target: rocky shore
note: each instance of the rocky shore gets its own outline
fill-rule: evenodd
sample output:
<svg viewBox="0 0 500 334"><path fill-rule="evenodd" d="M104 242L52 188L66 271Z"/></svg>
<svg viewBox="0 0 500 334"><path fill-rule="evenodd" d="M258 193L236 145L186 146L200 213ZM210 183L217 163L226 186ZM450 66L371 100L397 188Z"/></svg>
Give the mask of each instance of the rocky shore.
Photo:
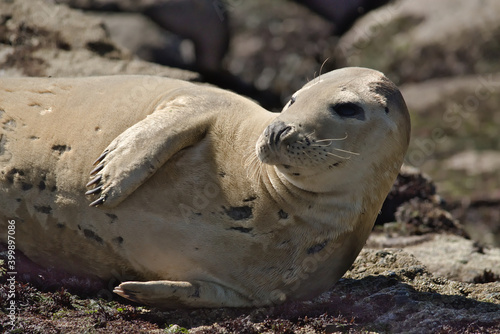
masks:
<svg viewBox="0 0 500 334"><path fill-rule="evenodd" d="M2 332L23 333L186 333L430 333L500 333L500 140L498 136L500 125L500 3L494 0L474 2L452 0L415 2L410 0L395 1L362 17L340 38L331 35L331 24L295 3L282 0L270 2L229 1L230 28L233 34L225 65L228 71L258 88L272 93L284 100L307 80L317 76L323 63L323 72L339 66L367 66L383 71L400 86L412 115L413 136L406 163L420 169L405 168L391 192L370 239L351 269L332 289L312 301L289 303L272 308L163 311L131 304L108 293L86 293L85 289L70 291L50 281L50 271L41 271L37 282L27 280L7 281L5 262L0 269L0 328ZM83 11L43 0L0 0L0 76L76 76L130 74L150 74L203 82L203 76L194 72L164 66L143 60L115 38L104 15ZM15 323L12 327L8 299L9 292L16 295Z"/></svg>

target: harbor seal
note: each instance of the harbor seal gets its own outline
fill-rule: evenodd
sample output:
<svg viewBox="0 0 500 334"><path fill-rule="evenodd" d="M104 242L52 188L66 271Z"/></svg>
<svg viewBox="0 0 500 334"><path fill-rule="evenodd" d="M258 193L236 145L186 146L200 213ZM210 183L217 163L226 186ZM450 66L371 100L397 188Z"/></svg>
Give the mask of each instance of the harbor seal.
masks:
<svg viewBox="0 0 500 334"><path fill-rule="evenodd" d="M253 102L228 91L172 79L142 76L122 76L75 78L0 78L0 220L2 231L7 231L6 223L15 222L16 247L36 263L65 270L76 275L109 279L119 274L127 279L113 290L126 298L157 307L242 307L272 305L286 301L311 298L331 287L351 265L365 243L384 200L399 171L409 142L410 120L403 98L396 86L378 71L361 68L345 68L320 75L295 93L279 115L270 113Z"/></svg>

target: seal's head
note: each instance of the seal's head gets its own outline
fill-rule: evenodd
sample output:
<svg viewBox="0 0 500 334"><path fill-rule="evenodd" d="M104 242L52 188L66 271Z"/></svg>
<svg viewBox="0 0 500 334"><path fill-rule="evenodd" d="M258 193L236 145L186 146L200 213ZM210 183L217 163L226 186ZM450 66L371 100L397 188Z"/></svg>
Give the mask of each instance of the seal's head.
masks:
<svg viewBox="0 0 500 334"><path fill-rule="evenodd" d="M356 183L358 189L361 178L379 177L385 174L390 187L401 165L409 142L410 132L410 118L403 98L397 87L381 73L370 69L353 67L340 69L324 74L310 82L294 94L281 113L263 132L256 145L257 155L263 163L274 166L282 176L291 183L304 190L319 193L337 191L343 185L349 187Z"/></svg>

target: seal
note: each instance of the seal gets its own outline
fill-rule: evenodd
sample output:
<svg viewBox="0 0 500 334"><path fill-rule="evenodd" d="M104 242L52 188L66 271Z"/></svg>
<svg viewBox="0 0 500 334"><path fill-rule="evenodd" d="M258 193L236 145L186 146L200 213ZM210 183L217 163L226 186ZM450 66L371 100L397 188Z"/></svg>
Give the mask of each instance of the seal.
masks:
<svg viewBox="0 0 500 334"><path fill-rule="evenodd" d="M0 217L3 232L7 222L15 221L17 249L42 266L62 269L71 274L123 281L114 291L127 299L158 307L241 307L271 305L290 300L309 299L330 288L349 268L365 243L384 200L399 171L409 142L410 120L403 98L396 86L378 71L361 68L345 68L320 75L295 93L280 114L271 113L245 98L221 89L165 78L141 76L121 76L78 78L0 78L0 190L1 194Z"/></svg>

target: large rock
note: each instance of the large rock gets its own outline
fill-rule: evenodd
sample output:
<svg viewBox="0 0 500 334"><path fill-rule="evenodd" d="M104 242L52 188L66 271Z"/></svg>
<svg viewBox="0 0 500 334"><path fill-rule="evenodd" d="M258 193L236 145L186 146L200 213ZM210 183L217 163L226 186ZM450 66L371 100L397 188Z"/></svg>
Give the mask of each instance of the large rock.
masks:
<svg viewBox="0 0 500 334"><path fill-rule="evenodd" d="M80 76L123 74L147 74L172 77L187 80L196 80L199 76L194 73L153 64L135 59L128 51L120 47L110 38L102 19L70 9L62 5L56 5L40 0L25 1L21 0L0 0L0 76Z"/></svg>
<svg viewBox="0 0 500 334"><path fill-rule="evenodd" d="M434 235L431 239L420 244L405 247L405 251L412 254L424 264L430 272L437 276L456 281L472 283L482 283L489 280L500 280L500 248L485 247L481 246L476 242L453 235Z"/></svg>
<svg viewBox="0 0 500 334"><path fill-rule="evenodd" d="M500 2L495 0L473 1L462 0L422 1L400 0L374 11L361 18L339 41L337 56L342 65L356 66L360 65L375 68L384 72L397 83L423 81L431 78L480 73L488 73L500 71Z"/></svg>
<svg viewBox="0 0 500 334"><path fill-rule="evenodd" d="M412 255L404 251L386 249L382 250L363 250L351 269L332 291L332 296L341 306L351 310L358 321L370 323L364 328L378 332L405 333L457 332L464 333L468 331L491 332L500 325L500 282L481 284L473 284L461 283L432 275L423 264Z"/></svg>
<svg viewBox="0 0 500 334"><path fill-rule="evenodd" d="M150 62L177 68L186 68L188 64L194 63L195 59L194 47L192 42L163 29L141 13L109 12L92 12L93 16L101 18L108 30L111 38L117 44L126 49L143 60Z"/></svg>
<svg viewBox="0 0 500 334"><path fill-rule="evenodd" d="M195 69L203 73L208 72L217 72L222 69L221 65L229 44L229 32L226 5L224 1L202 0L56 0L60 3L66 3L73 7L94 10L112 10L141 13L145 15L163 28L179 36L193 41L196 56L195 63ZM134 31L125 25L121 26L131 35L138 35L147 36L147 31L142 30ZM163 65L167 60L158 59Z"/></svg>
<svg viewBox="0 0 500 334"><path fill-rule="evenodd" d="M394 249L402 248L408 253L412 255L425 265L426 269L437 277L443 277L450 280L468 283L482 283L490 281L500 281L500 248L483 246L477 242L456 235L448 234L432 234L420 236L399 237L390 237L381 233L373 233L370 237L367 243L367 247L373 249L379 249L385 247L390 247Z"/></svg>
<svg viewBox="0 0 500 334"><path fill-rule="evenodd" d="M489 244L500 246L500 226L497 213L500 206L500 138L497 133L500 126L500 113L498 109L500 102L500 72L428 80L420 83L404 84L401 89L412 115L412 138L406 159L407 163L417 166L428 174L432 175L442 196L450 200L459 202L477 212L477 207L471 207L468 203L488 203L484 207L490 207L490 214L471 215L462 210L457 211L457 217L462 220L471 237Z"/></svg>
<svg viewBox="0 0 500 334"><path fill-rule="evenodd" d="M497 132L500 127L500 114L497 109L500 102L500 71L499 73L479 74L460 77L434 79L419 83L402 85L401 89L413 117L413 136L407 156L407 162L422 169L433 176L442 191L448 196L459 196L475 197L495 194L500 186L500 179L497 174L500 169L500 138ZM455 182L453 175L458 175L462 182Z"/></svg>

